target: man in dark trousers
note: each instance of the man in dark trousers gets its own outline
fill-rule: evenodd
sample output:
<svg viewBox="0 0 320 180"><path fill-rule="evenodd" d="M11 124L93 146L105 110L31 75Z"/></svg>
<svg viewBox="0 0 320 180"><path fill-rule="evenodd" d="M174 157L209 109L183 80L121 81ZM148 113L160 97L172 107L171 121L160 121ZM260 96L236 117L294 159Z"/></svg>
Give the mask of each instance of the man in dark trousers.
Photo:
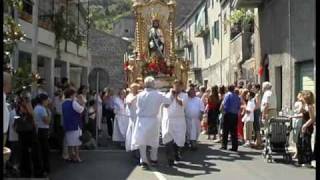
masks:
<svg viewBox="0 0 320 180"><path fill-rule="evenodd" d="M238 149L237 127L237 123L238 113L240 110L240 97L234 93L235 85L231 85L227 88L229 92L225 95L221 108L223 108L224 113L225 113L224 117L223 132L222 145L221 149L227 149L228 137L229 133L231 134L232 146L231 151L237 151Z"/></svg>

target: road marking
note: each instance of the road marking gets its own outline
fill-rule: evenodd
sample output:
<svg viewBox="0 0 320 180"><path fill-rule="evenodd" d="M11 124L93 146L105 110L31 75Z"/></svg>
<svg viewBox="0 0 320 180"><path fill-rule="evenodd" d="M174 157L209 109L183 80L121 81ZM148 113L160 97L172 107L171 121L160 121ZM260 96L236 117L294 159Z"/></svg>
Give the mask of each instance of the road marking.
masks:
<svg viewBox="0 0 320 180"><path fill-rule="evenodd" d="M154 168L152 167L150 167L150 171L151 169L152 171L158 179L159 180L166 180L165 176Z"/></svg>

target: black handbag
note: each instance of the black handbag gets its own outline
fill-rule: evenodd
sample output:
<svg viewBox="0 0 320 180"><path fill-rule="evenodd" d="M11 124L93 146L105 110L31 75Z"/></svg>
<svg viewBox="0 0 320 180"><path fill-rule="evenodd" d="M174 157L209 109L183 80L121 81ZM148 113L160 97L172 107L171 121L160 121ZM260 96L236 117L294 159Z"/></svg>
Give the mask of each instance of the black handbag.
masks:
<svg viewBox="0 0 320 180"><path fill-rule="evenodd" d="M16 115L14 125L15 129L18 133L21 132L33 131L34 129L32 116L30 115L25 114L21 114L17 116Z"/></svg>

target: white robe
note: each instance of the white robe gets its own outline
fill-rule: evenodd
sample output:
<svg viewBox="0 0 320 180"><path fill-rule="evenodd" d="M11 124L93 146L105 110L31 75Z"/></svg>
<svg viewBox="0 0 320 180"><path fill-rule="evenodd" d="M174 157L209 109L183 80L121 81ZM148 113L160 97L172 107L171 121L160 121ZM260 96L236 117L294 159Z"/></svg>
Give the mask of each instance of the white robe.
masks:
<svg viewBox="0 0 320 180"><path fill-rule="evenodd" d="M118 97L117 96L114 100L115 104L115 115L114 124L113 135L112 137L113 141L117 141L124 142L126 137L127 130L129 121L129 118L127 114L126 113L124 101Z"/></svg>
<svg viewBox="0 0 320 180"><path fill-rule="evenodd" d="M133 134L132 142L133 150L139 148L139 146L150 146L155 148L159 148L159 137L160 121L157 117L161 104L170 104L172 100L159 91L148 88L138 94L137 99L137 117L135 126Z"/></svg>
<svg viewBox="0 0 320 180"><path fill-rule="evenodd" d="M178 104L175 98L168 108L164 107L163 106L162 123L162 129L161 127L162 133L162 139L164 144L168 143L173 140L179 147L183 147L185 143L186 127L186 122L184 109L188 96L184 93L180 93L179 96L181 100L182 98L182 106ZM170 91L167 95L167 97L171 97L172 95Z"/></svg>
<svg viewBox="0 0 320 180"><path fill-rule="evenodd" d="M125 100L126 108L126 112L129 116L129 121L128 128L126 134L126 138L125 143L126 151L131 151L135 148L132 145L132 137L136 121L136 116L137 104L137 96L136 96L131 93L129 94L128 94Z"/></svg>
<svg viewBox="0 0 320 180"><path fill-rule="evenodd" d="M97 111L96 115L97 125L99 130L101 129L102 113L102 100L100 96L101 95L96 95L95 100L96 98L97 106Z"/></svg>
<svg viewBox="0 0 320 180"><path fill-rule="evenodd" d="M205 111L204 110L204 105L200 98L198 97L191 98L189 97L187 101L185 111L186 115L187 127L187 136L188 140L198 140L199 135L201 130L201 122L200 124L201 112Z"/></svg>

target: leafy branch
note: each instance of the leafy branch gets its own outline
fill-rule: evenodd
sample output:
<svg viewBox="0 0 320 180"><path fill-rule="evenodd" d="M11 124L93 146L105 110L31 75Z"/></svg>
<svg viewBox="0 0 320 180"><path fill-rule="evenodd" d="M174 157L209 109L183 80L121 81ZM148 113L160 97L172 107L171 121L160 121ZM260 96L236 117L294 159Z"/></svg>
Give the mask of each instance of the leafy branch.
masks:
<svg viewBox="0 0 320 180"><path fill-rule="evenodd" d="M242 8L243 9L238 9L231 12L230 21L233 24L239 24L244 27L245 26L249 24L253 21L254 17L254 15L251 10L249 10Z"/></svg>

